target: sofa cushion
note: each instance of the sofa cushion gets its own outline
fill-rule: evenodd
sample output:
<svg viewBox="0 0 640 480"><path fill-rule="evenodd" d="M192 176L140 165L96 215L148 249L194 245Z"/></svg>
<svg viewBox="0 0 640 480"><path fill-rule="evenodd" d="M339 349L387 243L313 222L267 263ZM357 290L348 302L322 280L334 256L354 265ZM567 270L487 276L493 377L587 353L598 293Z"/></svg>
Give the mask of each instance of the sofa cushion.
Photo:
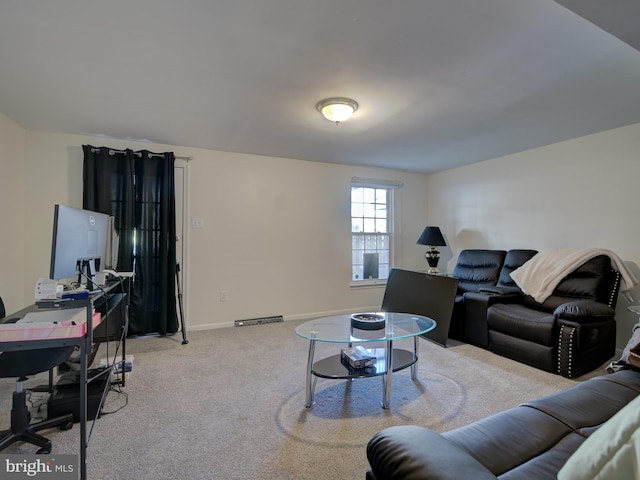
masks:
<svg viewBox="0 0 640 480"><path fill-rule="evenodd" d="M605 422L628 403L637 398L640 393L640 375L626 375L624 371L615 374L599 376L588 381L579 383L565 390L537 400L527 402L522 405L540 410L586 436L590 434L594 427L598 427Z"/></svg>
<svg viewBox="0 0 640 480"><path fill-rule="evenodd" d="M484 286L493 286L497 283L504 260L507 252L503 250L468 249L460 252L452 276L458 279L458 295L468 291L475 291Z"/></svg>
<svg viewBox="0 0 640 480"><path fill-rule="evenodd" d="M515 407L464 426L447 432L442 435L461 448L469 452L489 470L498 477L508 471L553 448L562 439L571 433L571 428L554 418L536 409L523 407Z"/></svg>
<svg viewBox="0 0 640 480"><path fill-rule="evenodd" d="M640 478L640 396L625 406L582 444L568 460L558 473L558 480L564 480L611 479Z"/></svg>
<svg viewBox="0 0 640 480"><path fill-rule="evenodd" d="M610 258L604 255L600 255L589 260L562 280L543 303L536 302L533 297L527 296L524 301L528 307L551 312L564 303L578 299L589 299L615 307L615 302L617 295L612 298L612 285L615 280L616 272L612 270Z"/></svg>
<svg viewBox="0 0 640 480"><path fill-rule="evenodd" d="M512 249L507 252L504 261L503 265L500 271L499 278L497 284L500 287L508 287L520 290L516 283L511 277L511 272L518 268L538 253L536 250L524 249Z"/></svg>
<svg viewBox="0 0 640 480"><path fill-rule="evenodd" d="M602 378L610 382L617 383L632 389L638 392L638 395L640 395L640 377L637 371L631 370L622 370L613 374L601 376L597 378Z"/></svg>
<svg viewBox="0 0 640 480"><path fill-rule="evenodd" d="M570 297L588 298L595 299L603 303L608 303L609 284L604 282L607 288L602 290L603 278L610 278L611 274L611 261L609 257L604 255L600 255L589 260L582 265L560 282L556 288L553 294Z"/></svg>
<svg viewBox="0 0 640 480"><path fill-rule="evenodd" d="M522 304L502 304L498 303L493 305L488 309L487 316L488 325L490 330L495 331L517 338L526 339L527 341L546 346L553 346L556 340L555 329L555 319L554 314L528 308Z"/></svg>
<svg viewBox="0 0 640 480"><path fill-rule="evenodd" d="M573 433L560 440L552 449L548 450L541 454L534 457L522 464L500 476L500 480L521 480L525 479L538 480L556 480L558 472L566 462L585 440L583 436Z"/></svg>

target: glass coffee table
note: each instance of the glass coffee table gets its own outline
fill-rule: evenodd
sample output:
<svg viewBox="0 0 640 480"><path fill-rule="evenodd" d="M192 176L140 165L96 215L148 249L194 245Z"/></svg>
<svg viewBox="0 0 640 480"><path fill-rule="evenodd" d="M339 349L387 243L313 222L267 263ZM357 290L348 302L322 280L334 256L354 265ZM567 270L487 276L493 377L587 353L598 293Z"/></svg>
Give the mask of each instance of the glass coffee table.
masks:
<svg viewBox="0 0 640 480"><path fill-rule="evenodd" d="M386 312L376 312L364 314L351 314L319 318L301 324L295 330L297 335L310 341L307 366L306 385L306 408L311 408L314 402L314 392L318 377L330 379L352 379L382 376L383 383L382 408L389 408L391 387L392 373L410 367L412 380L416 380L416 363L418 359L418 336L433 330L437 323L431 318L413 314ZM316 361L314 357L316 342L328 342L345 344L350 347L360 344L372 352L376 360L372 365L362 368L352 368L347 361L343 359L341 353ZM413 338L413 351L393 348L393 342L407 338ZM368 325L364 322L356 323L360 328L352 327L352 318L355 315L356 319L370 317L379 319L383 325ZM375 343L381 343L385 346L375 348Z"/></svg>

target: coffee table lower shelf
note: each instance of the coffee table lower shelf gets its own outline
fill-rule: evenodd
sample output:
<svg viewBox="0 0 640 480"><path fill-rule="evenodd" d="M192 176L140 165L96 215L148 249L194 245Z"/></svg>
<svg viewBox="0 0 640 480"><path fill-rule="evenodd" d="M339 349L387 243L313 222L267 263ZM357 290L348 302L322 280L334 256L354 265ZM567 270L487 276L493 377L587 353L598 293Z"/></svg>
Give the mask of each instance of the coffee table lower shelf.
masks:
<svg viewBox="0 0 640 480"><path fill-rule="evenodd" d="M344 379L367 378L386 374L386 348L376 348L374 354L376 357L376 363L368 367L357 369L352 368L343 362L340 354L335 355L325 358L314 363L311 372L314 376L330 379ZM393 353L392 357L393 365L392 371L395 372L409 367L417 362L417 356L412 352L402 349L393 349Z"/></svg>

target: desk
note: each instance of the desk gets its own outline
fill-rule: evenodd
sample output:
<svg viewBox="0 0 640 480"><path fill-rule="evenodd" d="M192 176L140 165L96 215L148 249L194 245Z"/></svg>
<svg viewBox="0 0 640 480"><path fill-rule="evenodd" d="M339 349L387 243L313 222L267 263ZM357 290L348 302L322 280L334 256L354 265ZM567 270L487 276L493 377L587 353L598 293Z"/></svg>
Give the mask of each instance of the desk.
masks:
<svg viewBox="0 0 640 480"><path fill-rule="evenodd" d="M379 330L361 330L352 328L351 314L320 318L299 325L295 330L297 335L310 341L307 368L306 391L306 407L311 409L317 377L333 379L351 379L378 376L383 377L383 389L382 408L389 409L392 376L392 372L411 367L411 379L416 380L416 363L418 359L418 336L433 330L436 326L436 322L430 318L413 314L386 312L376 313L385 317L385 327ZM314 362L315 345L317 341L324 342L343 343L348 345L384 342L385 348L375 348L376 363L370 367L355 369L344 364L339 354ZM393 342L405 338L413 338L413 352L393 348Z"/></svg>
<svg viewBox="0 0 640 480"><path fill-rule="evenodd" d="M93 329L92 320L94 303L99 300L119 290L124 293L125 279L119 279L104 286L102 292L91 295L87 298L67 301L56 301L38 302L53 309L85 308L87 315L86 321L87 325L86 332L83 336L67 338L55 338L36 340L0 341L0 351L33 350L46 348L70 346L80 347L80 449L80 480L86 480L87 475L86 451L88 442L87 437L87 385L90 380L87 376L89 364L89 355L91 351L93 342ZM8 318L22 318L28 313L43 310L40 305L32 305L5 317ZM128 323L128 309L124 308L124 316L124 337L126 337L126 327ZM124 301L125 308L128 304L128 295L124 294L118 298L118 304ZM112 305L109 309L114 309L118 305Z"/></svg>

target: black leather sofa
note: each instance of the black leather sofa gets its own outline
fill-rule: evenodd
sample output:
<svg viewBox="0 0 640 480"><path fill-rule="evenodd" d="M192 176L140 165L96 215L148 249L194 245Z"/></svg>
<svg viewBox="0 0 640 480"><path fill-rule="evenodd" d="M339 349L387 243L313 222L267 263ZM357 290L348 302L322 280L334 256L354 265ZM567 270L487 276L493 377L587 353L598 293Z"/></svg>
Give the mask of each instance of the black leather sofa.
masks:
<svg viewBox="0 0 640 480"><path fill-rule="evenodd" d="M492 479L510 480L517 479L556 479L558 472L578 447L604 423L630 402L640 395L640 372L628 369L590 379L550 396L528 402L468 425L440 434L426 428L417 426L394 426L378 432L368 443L366 454L371 468L366 474L367 480Z"/></svg>
<svg viewBox="0 0 640 480"><path fill-rule="evenodd" d="M610 258L605 255L594 257L565 277L543 303L538 303L531 297L522 293L510 276L511 272L533 257L538 252L531 250L463 250L460 254L452 276L459 279L458 289L449 333L450 337L488 349L496 353L547 371L571 378L580 376L600 366L615 354L616 331L615 310L620 283L620 274L612 267Z"/></svg>

